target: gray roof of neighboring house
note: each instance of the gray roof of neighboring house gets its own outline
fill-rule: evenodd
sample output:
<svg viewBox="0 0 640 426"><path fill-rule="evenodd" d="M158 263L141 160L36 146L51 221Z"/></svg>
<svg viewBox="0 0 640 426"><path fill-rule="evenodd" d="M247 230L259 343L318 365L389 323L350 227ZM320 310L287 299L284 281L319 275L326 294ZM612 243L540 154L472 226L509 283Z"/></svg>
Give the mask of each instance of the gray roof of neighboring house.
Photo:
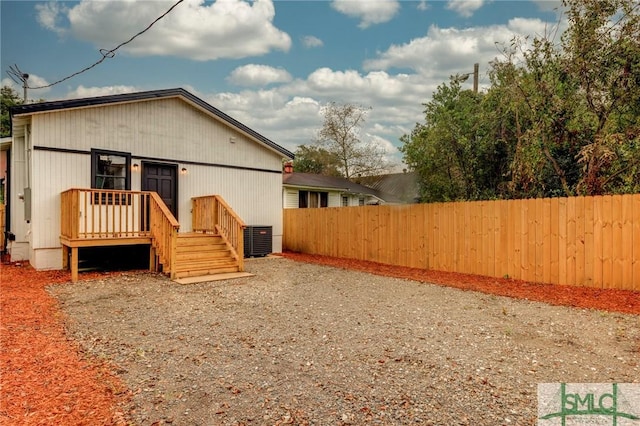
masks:
<svg viewBox="0 0 640 426"><path fill-rule="evenodd" d="M361 183L383 192L393 194L398 198L407 203L414 203L419 202L420 197L420 193L417 174L414 172L408 172L404 173L399 173L376 176L360 178Z"/></svg>
<svg viewBox="0 0 640 426"><path fill-rule="evenodd" d="M212 114L267 146L279 152L285 156L292 159L294 158L294 154L262 135L229 116L191 93L181 88L168 89L103 96L87 98L62 100L20 105L11 107L11 114L16 115L75 108L104 105L116 103L130 102L148 100L159 98L181 97L188 101Z"/></svg>
<svg viewBox="0 0 640 426"><path fill-rule="evenodd" d="M333 189L345 192L370 195L380 199L388 203L395 204L403 202L400 199L392 194L387 193L353 182L341 177L337 177L306 173L301 173L293 172L293 173L283 173L283 185L289 186L304 187L323 189Z"/></svg>

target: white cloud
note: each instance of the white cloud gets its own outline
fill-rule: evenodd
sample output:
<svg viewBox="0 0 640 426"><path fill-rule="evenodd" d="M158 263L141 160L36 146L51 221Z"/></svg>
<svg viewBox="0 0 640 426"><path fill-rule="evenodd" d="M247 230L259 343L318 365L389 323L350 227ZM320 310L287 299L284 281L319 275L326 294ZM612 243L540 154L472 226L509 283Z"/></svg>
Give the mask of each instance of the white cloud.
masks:
<svg viewBox="0 0 640 426"><path fill-rule="evenodd" d="M417 9L421 11L424 11L429 9L430 7L426 0L420 0L420 1L417 6Z"/></svg>
<svg viewBox="0 0 640 426"><path fill-rule="evenodd" d="M322 47L324 43L323 42L323 41L318 38L314 36L305 36L303 37L302 38L302 43L304 47L309 48Z"/></svg>
<svg viewBox="0 0 640 426"><path fill-rule="evenodd" d="M479 9L486 3L486 0L448 0L447 9L454 11L460 15L464 17L470 17Z"/></svg>
<svg viewBox="0 0 640 426"><path fill-rule="evenodd" d="M153 26L149 31L121 49L133 55L146 56L150 55L175 56L204 61L222 58L239 58L262 55L275 49L285 51L291 47L291 40L289 35L273 26L275 11L272 0L258 0L251 2L240 0L221 0L208 4L203 0L188 0L179 5L169 14ZM67 11L71 31L78 39L91 42L100 48L111 49L145 28L168 9L175 2L166 0L150 1L139 0L119 1L96 1L84 0Z"/></svg>
<svg viewBox="0 0 640 426"><path fill-rule="evenodd" d="M281 68L276 68L266 65L251 64L239 67L233 70L227 80L232 83L241 86L262 86L274 83L285 83L291 81L292 79L291 75L285 70Z"/></svg>
<svg viewBox="0 0 640 426"><path fill-rule="evenodd" d="M63 35L66 33L66 29L62 27L62 20L63 16L68 10L64 4L59 2L49 1L51 2L36 4L35 8L37 13L37 20L40 25L46 29L56 32L59 35Z"/></svg>
<svg viewBox="0 0 640 426"><path fill-rule="evenodd" d="M440 81L447 81L449 75L469 73L472 69L473 63L478 62L484 66L502 53L502 47L507 45L514 36L524 37L547 33L551 25L539 19L516 18L509 21L507 25L496 25L484 27L466 28L468 29L430 27L426 36L412 40L402 45L393 45L385 51L379 53L377 58L364 62L363 69L368 70L410 69L420 74L431 77Z"/></svg>
<svg viewBox="0 0 640 426"><path fill-rule="evenodd" d="M411 130L415 124L423 118L423 103L435 90L437 83L432 83L419 76L406 74L392 75L385 72L373 72L362 74L354 70L341 71L321 68L311 73L304 79L298 79L268 90L244 91L237 93L221 93L204 97L213 105L274 141L293 151L298 145L312 142L322 124L321 106L331 101L354 104L373 108L368 115L362 134L373 141L375 135L393 146L397 145L399 137ZM400 161L397 150L390 150L396 161Z"/></svg>
<svg viewBox="0 0 640 426"><path fill-rule="evenodd" d="M333 0L331 6L336 10L348 16L360 19L359 27L364 29L372 25L378 24L390 21L397 13L400 7L400 3L396 0Z"/></svg>

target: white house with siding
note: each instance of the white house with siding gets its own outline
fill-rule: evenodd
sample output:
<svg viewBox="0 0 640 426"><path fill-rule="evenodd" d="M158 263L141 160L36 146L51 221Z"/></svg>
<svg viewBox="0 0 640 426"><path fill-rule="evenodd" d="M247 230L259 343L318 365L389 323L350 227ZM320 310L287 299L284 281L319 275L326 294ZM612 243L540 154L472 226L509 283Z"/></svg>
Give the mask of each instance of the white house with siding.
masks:
<svg viewBox="0 0 640 426"><path fill-rule="evenodd" d="M12 122L8 194L8 231L12 240L8 245L12 260L28 260L37 269L59 269L66 266L61 241L61 194L72 188L91 188L98 190L156 191L179 222L179 233L192 231L192 197L219 194L247 225L272 226L272 252L280 252L282 241L282 160L294 158L292 153L183 89L166 89L153 91L22 105L11 108ZM94 193L88 204L100 204Z"/></svg>
<svg viewBox="0 0 640 426"><path fill-rule="evenodd" d="M401 200L394 196L339 177L327 176L316 174L293 172L291 165L286 164L283 178L283 208L305 208L338 207L390 204L400 204Z"/></svg>

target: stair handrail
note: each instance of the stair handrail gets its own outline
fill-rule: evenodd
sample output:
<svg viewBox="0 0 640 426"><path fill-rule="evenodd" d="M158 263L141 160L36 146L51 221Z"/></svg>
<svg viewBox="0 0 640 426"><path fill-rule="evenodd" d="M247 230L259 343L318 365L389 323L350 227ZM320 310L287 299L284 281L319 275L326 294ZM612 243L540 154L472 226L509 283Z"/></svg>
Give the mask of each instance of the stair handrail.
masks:
<svg viewBox="0 0 640 426"><path fill-rule="evenodd" d="M150 192L150 205L149 214L150 228L153 244L160 262L165 268L165 273L167 266L172 280L176 277L175 267L176 255L176 247L178 231L180 226L177 220L156 192Z"/></svg>
<svg viewBox="0 0 640 426"><path fill-rule="evenodd" d="M217 233L223 238L229 247L232 255L235 259L238 265L239 271L244 271L244 229L247 227L239 216L226 202L221 195L210 195L206 196L192 197L192 228L194 232Z"/></svg>

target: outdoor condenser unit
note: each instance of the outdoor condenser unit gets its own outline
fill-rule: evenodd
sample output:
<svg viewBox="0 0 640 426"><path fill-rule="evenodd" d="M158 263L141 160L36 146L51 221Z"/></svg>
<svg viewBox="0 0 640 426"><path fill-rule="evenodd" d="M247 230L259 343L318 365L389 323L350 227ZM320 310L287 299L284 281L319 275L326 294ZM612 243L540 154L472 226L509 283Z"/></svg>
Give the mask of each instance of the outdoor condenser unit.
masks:
<svg viewBox="0 0 640 426"><path fill-rule="evenodd" d="M244 230L244 257L251 257L266 256L272 252L272 226L247 226Z"/></svg>

